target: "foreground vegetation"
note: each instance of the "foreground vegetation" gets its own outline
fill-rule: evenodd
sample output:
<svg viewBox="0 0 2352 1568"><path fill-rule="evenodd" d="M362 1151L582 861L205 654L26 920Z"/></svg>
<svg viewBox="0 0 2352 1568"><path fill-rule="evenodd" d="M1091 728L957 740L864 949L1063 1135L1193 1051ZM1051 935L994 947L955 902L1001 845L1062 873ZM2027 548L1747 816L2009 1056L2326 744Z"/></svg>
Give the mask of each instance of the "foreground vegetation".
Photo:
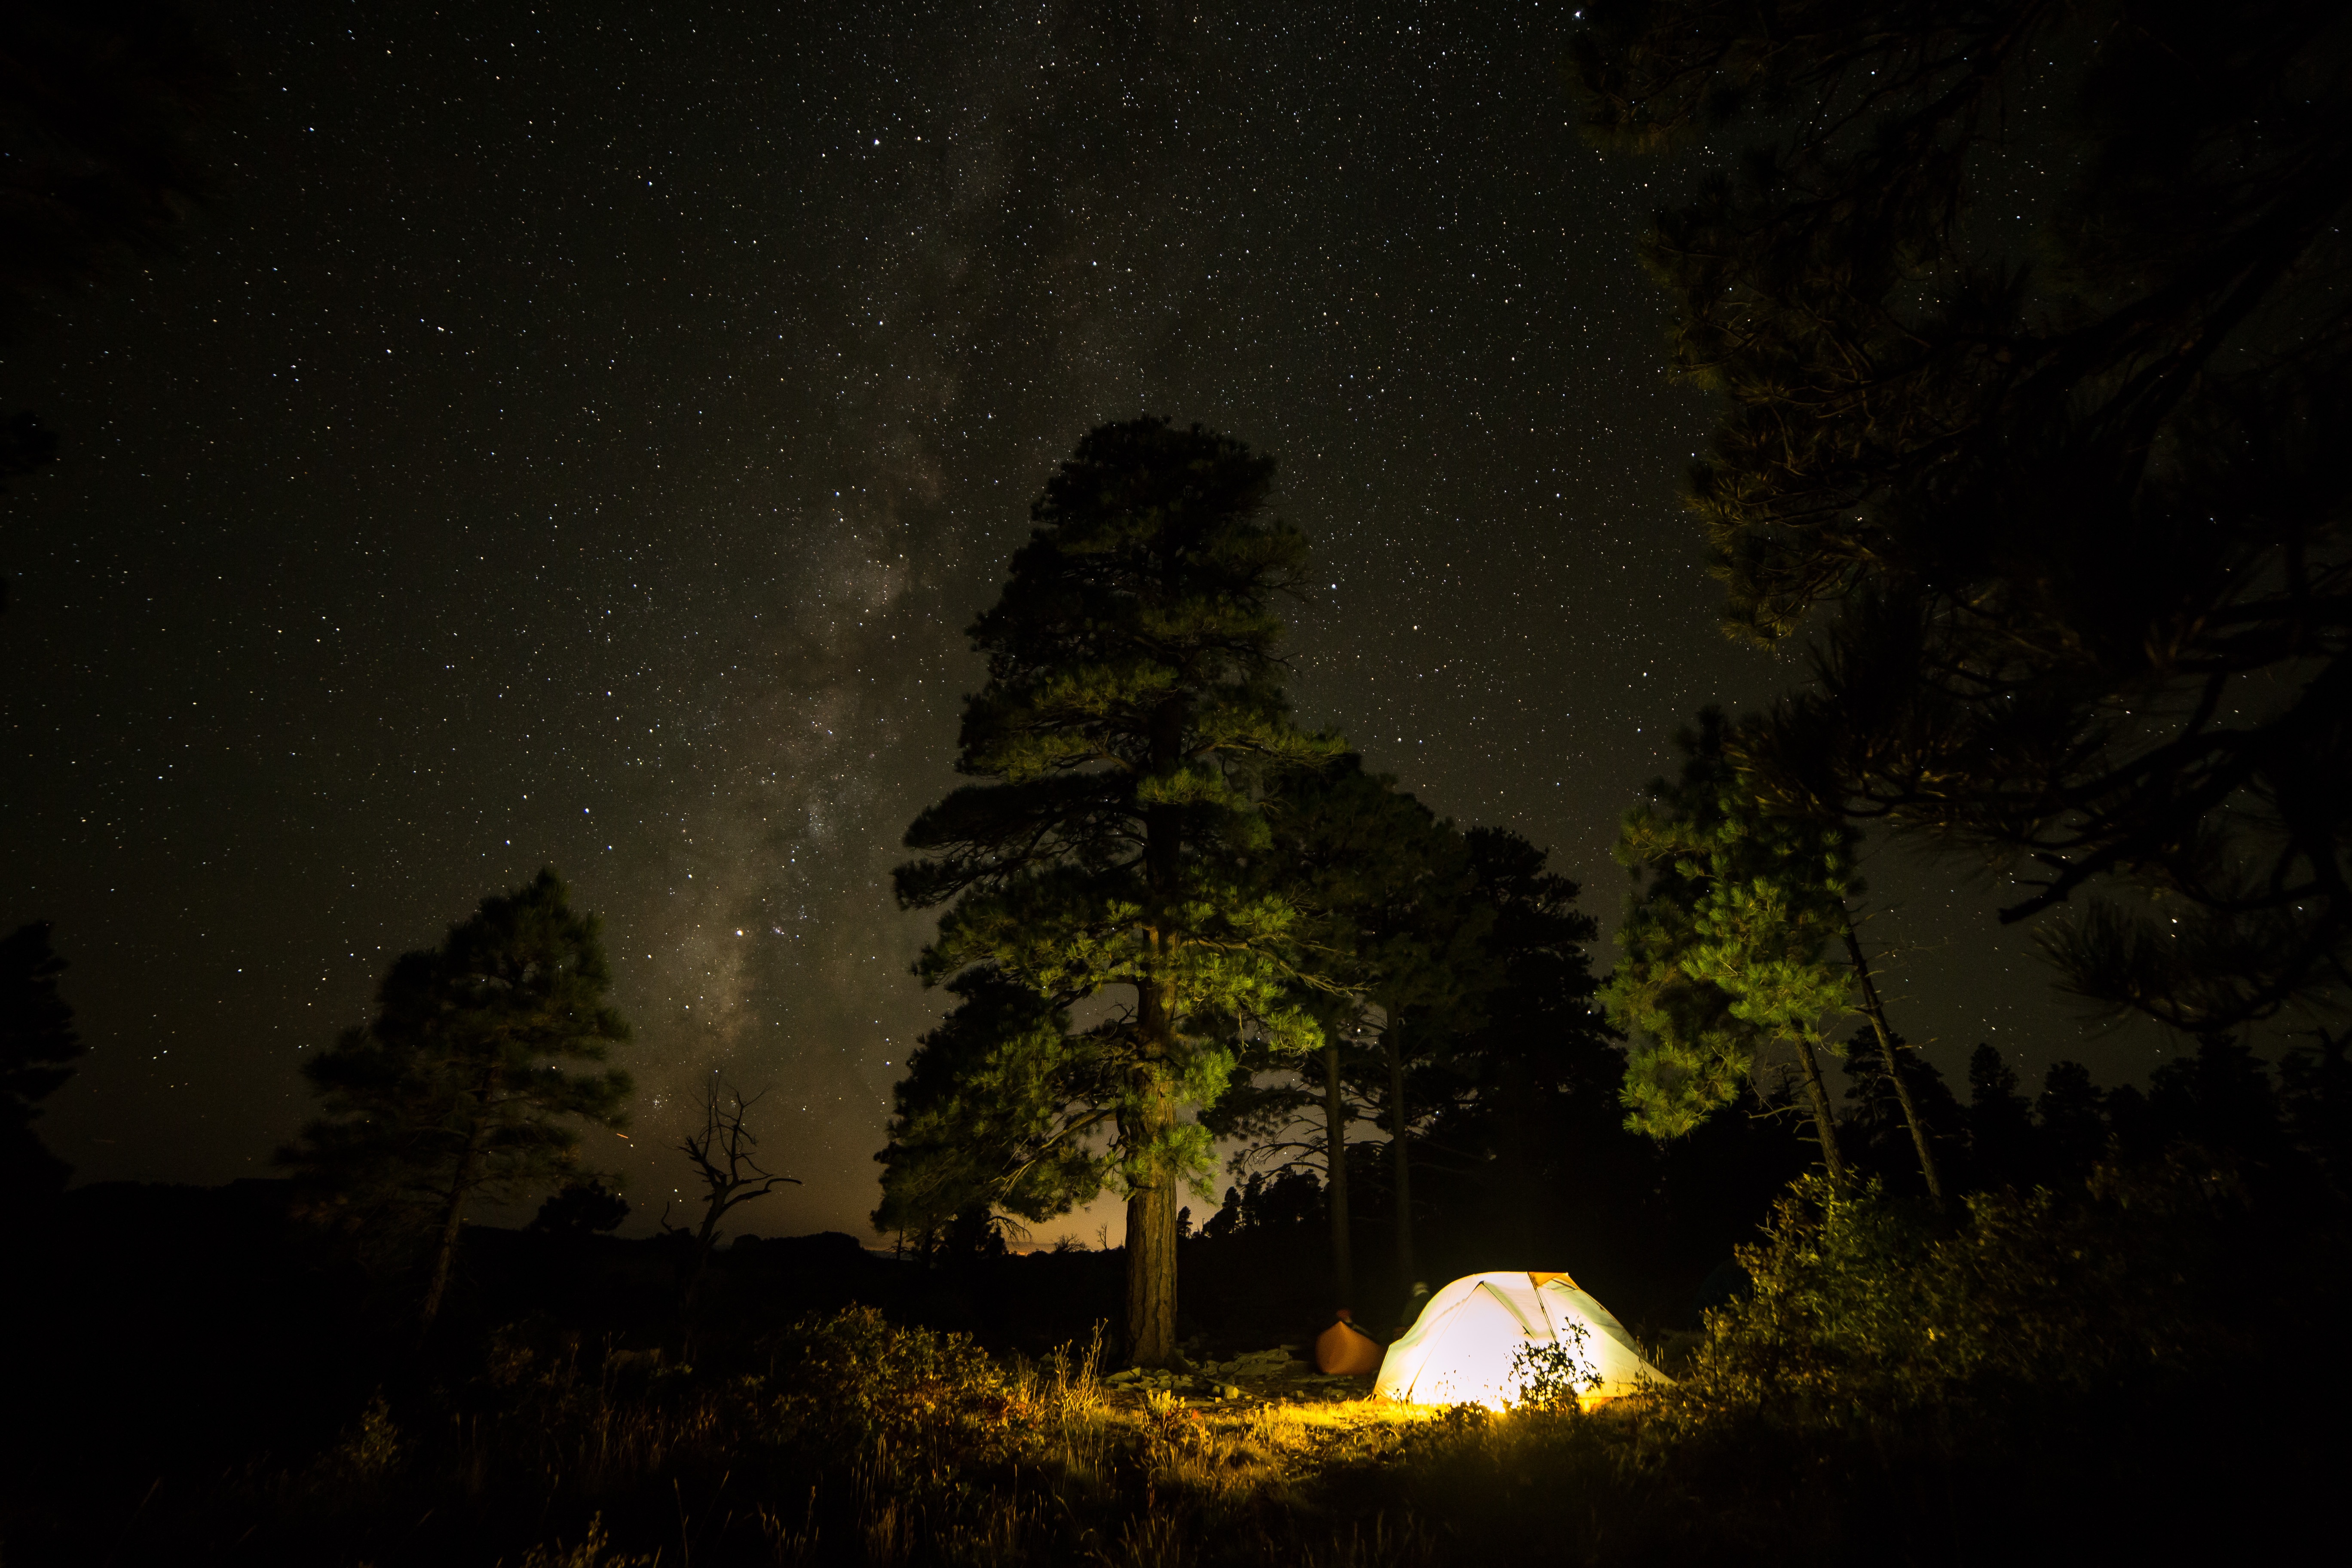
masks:
<svg viewBox="0 0 2352 1568"><path fill-rule="evenodd" d="M1675 1384L1584 1413L1570 1399L1496 1411L1393 1406L1252 1361L1239 1397L1193 1398L1108 1384L1100 1339L1033 1358L853 1305L772 1322L747 1312L691 1367L544 1311L484 1330L458 1323L423 1356L381 1358L365 1340L289 1347L345 1374L335 1424L227 1452L197 1412L175 1450L138 1469L139 1388L15 1431L5 1539L9 1562L185 1560L351 1564L903 1563L1448 1563L1501 1552L1579 1562L1968 1560L2016 1543L2168 1558L2193 1548L2249 1550L2315 1521L2343 1446L2298 1416L2347 1389L2328 1310L2348 1281L2343 1225L2250 1171L2185 1147L2138 1166L2101 1165L2079 1190L1982 1193L1952 1222L1870 1183L1843 1197L1817 1181L1795 1184L1743 1263L1750 1284L1668 1358ZM382 1376L363 1390L350 1363Z"/></svg>

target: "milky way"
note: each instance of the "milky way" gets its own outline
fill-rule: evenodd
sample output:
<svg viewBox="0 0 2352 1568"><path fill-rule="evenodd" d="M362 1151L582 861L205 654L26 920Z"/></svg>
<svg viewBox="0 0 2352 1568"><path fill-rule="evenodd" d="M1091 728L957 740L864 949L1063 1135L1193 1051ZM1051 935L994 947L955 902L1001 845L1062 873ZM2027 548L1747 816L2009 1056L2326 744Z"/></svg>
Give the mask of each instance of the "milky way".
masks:
<svg viewBox="0 0 2352 1568"><path fill-rule="evenodd" d="M979 679L960 634L992 592L1045 475L1090 425L1146 411L1213 425L1278 457L1282 507L1318 543L1316 595L1297 616L1297 700L1445 813L1528 832L1612 915L1612 826L1697 705L1757 703L1798 672L1719 638L1695 529L1675 496L1707 410L1662 376L1663 309L1635 263L1635 238L1683 169L1602 157L1579 140L1558 63L1570 18L1551 5L1475 21L1451 6L873 5L819 12L368 5L209 12L244 99L211 137L221 188L173 257L73 302L8 362L1 392L64 432L61 461L7 500L5 919L51 918L94 1054L43 1125L82 1176L205 1180L256 1173L306 1112L299 1060L362 1017L383 964L545 863L605 919L642 1092L632 1142L590 1151L626 1174L646 1224L677 1178L661 1146L709 1073L761 1089L769 1150L807 1184L747 1223L761 1230L863 1226L891 1079L940 1005L906 973L926 929L887 893L903 825L949 783L957 698ZM1890 863L1896 995L1948 1073L1979 1037L2129 1071L2147 1049L2082 1042L2015 937L1995 943L1981 889Z"/></svg>

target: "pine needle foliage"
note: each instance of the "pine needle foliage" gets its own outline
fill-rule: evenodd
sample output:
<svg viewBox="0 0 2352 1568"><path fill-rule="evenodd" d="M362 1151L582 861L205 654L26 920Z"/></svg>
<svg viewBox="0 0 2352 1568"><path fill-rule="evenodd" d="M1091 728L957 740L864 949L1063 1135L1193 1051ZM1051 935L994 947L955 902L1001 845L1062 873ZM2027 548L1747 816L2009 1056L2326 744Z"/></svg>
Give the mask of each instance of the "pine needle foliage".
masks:
<svg viewBox="0 0 2352 1568"><path fill-rule="evenodd" d="M966 700L956 768L976 778L920 815L905 839L920 857L895 873L903 907L949 906L916 971L928 983L961 983L961 1019L918 1053L955 1054L991 1079L916 1060L887 1163L901 1195L964 1180L914 1152L944 1147L938 1130L982 1126L997 1149L1054 1148L1047 1164L1014 1162L997 1190L1033 1210L1082 1201L1106 1182L1128 1196L1129 1352L1150 1363L1173 1354L1176 1214L1181 1188L1208 1170L1211 1137L1189 1113L1213 1101L1230 1079L1237 1032L1298 1054L1321 1042L1297 987L1313 973L1294 903L1268 872L1263 797L1272 777L1337 755L1341 742L1296 727L1283 689L1278 601L1295 589L1307 546L1297 531L1265 514L1274 463L1219 434L1150 417L1092 430L1046 486L999 600L970 629L974 647L988 657L988 684ZM1072 1042L1061 1010L1108 992L1125 1005ZM1075 1152L1078 1133L1107 1131L1108 1150L1090 1165ZM1033 993L1045 1006L1025 1016L995 988L1001 984Z"/></svg>
<svg viewBox="0 0 2352 1568"><path fill-rule="evenodd" d="M1600 994L1613 1022L1632 1037L1622 1094L1629 1129L1662 1139L1683 1136L1738 1099L1763 1053L1776 1046L1793 1049L1805 1075L1823 1156L1833 1179L1842 1179L1831 1113L1818 1067L1818 1053L1839 1049L1822 1025L1848 1008L1852 971L1830 945L1845 929L1845 899L1862 890L1853 868L1856 833L1844 824L1769 814L1730 756L1730 728L1719 710L1709 709L1676 739L1686 758L1679 779L1654 781L1650 802L1626 812L1613 853L1638 878L1618 939L1625 955Z"/></svg>
<svg viewBox="0 0 2352 1568"><path fill-rule="evenodd" d="M440 1307L466 1207L479 1197L511 1198L576 1174L581 1124L624 1128L633 1084L627 1072L603 1067L613 1046L629 1039L628 1025L605 1001L611 980L595 917L572 912L563 881L550 868L513 893L485 898L473 917L452 927L440 947L402 954L379 986L377 1017L305 1062L302 1071L328 1110L278 1156L312 1194L314 1211L342 1215L352 1231L375 1245L416 1237L429 1247L430 1271L420 1316L428 1326Z"/></svg>
<svg viewBox="0 0 2352 1568"><path fill-rule="evenodd" d="M2049 951L2081 994L2195 1030L2345 995L2352 928L2352 511L2337 472L2352 387L2352 11L2331 0L2251 0L2242 5L1898 0L1596 0L1575 51L1591 130L1619 145L1703 142L1716 171L1654 230L1646 259L1675 304L1675 367L1722 398L1712 449L1691 474L1734 635L1772 644L1816 628L1815 680L1754 735L1753 760L1776 790L1864 818L1882 818L2024 871L2030 890L2002 918L2026 920L2105 886L2121 896L2050 933Z"/></svg>
<svg viewBox="0 0 2352 1568"><path fill-rule="evenodd" d="M1707 1314L1704 1339L1675 1384L1658 1397L1668 1428L1689 1432L1750 1420L1784 1432L1807 1428L1891 1436L1921 1414L1949 1425L2126 1377L2214 1363L2236 1347L2216 1293L2228 1230L2244 1224L2249 1194L2233 1171L2186 1146L2146 1166L2103 1165L2075 1192L2004 1189L1969 1195L1957 1225L1939 1224L1868 1181L1842 1191L1816 1176L1801 1180L1778 1202L1759 1240L1737 1251L1750 1287L1741 1298Z"/></svg>

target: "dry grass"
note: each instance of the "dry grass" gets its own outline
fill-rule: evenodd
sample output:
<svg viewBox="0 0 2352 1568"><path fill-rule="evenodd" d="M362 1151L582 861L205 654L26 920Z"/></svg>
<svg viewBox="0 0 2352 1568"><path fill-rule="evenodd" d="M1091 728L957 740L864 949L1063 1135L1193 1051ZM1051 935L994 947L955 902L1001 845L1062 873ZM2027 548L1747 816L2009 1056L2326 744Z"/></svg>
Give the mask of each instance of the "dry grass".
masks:
<svg viewBox="0 0 2352 1568"><path fill-rule="evenodd" d="M471 1380L372 1401L330 1450L300 1465L251 1465L215 1484L170 1494L132 1522L117 1558L205 1558L234 1543L241 1562L595 1568L757 1564L764 1568L1010 1568L1013 1565L1421 1565L1538 1539L1570 1547L1552 1523L1560 1496L1612 1494L1620 1424L1565 1412L1441 1412L1264 1383L1234 1399L1105 1386L1101 1335L1036 1360L993 1360L960 1337L893 1326L867 1310L803 1322L761 1344L753 1372L692 1372L642 1356L583 1354L569 1340L533 1344L523 1331L494 1336Z"/></svg>

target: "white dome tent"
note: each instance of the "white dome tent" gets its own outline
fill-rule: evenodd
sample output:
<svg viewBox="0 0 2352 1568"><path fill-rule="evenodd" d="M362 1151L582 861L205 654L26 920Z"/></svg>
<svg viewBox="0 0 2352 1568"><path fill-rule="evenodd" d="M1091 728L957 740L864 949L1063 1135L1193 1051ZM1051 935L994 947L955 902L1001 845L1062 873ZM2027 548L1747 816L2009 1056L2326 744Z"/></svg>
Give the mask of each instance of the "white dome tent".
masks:
<svg viewBox="0 0 2352 1568"><path fill-rule="evenodd" d="M1563 1272L1506 1272L1481 1273L1454 1280L1429 1300L1410 1331L1387 1348L1373 1395L1414 1404L1475 1404L1498 1408L1520 1398L1525 1374L1514 1359L1530 1346L1563 1345L1591 1375L1580 1380L1580 1402L1589 1404L1670 1381L1643 1359L1620 1321Z"/></svg>

